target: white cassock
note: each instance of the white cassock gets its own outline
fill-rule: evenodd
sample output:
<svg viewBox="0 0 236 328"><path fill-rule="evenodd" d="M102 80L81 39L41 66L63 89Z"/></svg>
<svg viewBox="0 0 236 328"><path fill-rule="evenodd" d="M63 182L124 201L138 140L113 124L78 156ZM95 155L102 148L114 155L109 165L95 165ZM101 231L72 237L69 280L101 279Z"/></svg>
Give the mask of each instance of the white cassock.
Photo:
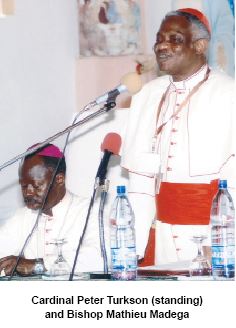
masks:
<svg viewBox="0 0 236 328"><path fill-rule="evenodd" d="M46 269L49 270L57 256L57 251L52 243L56 239L60 239L65 238L66 242L63 246L63 254L70 267L72 267L76 251L84 226L89 204L89 199L83 197L79 197L69 192L67 192L63 199L52 209L53 216L42 214L39 220L38 228L34 232L25 249L24 256L29 259L43 258ZM18 210L14 216L8 220L0 229L0 258L10 255L18 255L23 245L35 222L38 213L25 207ZM79 252L75 273L76 272L103 271L103 260L101 256L99 236L98 217L95 209L91 213L83 242Z"/></svg>
<svg viewBox="0 0 236 328"><path fill-rule="evenodd" d="M211 70L208 79L200 87L196 93L192 95L187 103L176 116L170 118L178 109L180 105L190 92L205 76L208 68L205 64L197 73L182 82L173 82L170 76L162 76L146 84L140 92L133 97L122 150L122 166L128 169L130 173L129 197L135 212L136 220L137 249L139 256L143 258L148 239L150 227L155 216L155 173L160 178L160 171L162 176L161 181L173 183L209 184L213 179L227 179L229 190L236 204L236 165L235 161L236 145L236 135L234 99L234 80L223 73ZM209 234L209 226L169 224L156 220L156 263L165 263L183 260L192 259L196 254L196 249L190 238L195 234L204 233ZM153 139L157 126L167 121L167 123L157 137L158 153L152 152ZM162 107L158 122L156 120L158 106L163 95L169 86L168 92ZM210 245L209 237L205 244Z"/></svg>

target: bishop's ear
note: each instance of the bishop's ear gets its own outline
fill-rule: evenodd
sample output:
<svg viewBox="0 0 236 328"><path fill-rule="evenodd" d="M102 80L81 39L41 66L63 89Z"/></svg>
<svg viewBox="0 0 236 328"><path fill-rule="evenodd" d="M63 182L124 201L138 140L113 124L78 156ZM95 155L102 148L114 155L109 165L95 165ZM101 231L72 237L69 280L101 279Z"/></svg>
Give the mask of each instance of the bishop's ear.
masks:
<svg viewBox="0 0 236 328"><path fill-rule="evenodd" d="M209 41L206 39L199 39L194 42L194 46L195 48L196 54L201 55L205 55L207 53L208 49Z"/></svg>
<svg viewBox="0 0 236 328"><path fill-rule="evenodd" d="M62 173L58 173L56 176L56 182L58 185L62 185L65 184L65 175Z"/></svg>

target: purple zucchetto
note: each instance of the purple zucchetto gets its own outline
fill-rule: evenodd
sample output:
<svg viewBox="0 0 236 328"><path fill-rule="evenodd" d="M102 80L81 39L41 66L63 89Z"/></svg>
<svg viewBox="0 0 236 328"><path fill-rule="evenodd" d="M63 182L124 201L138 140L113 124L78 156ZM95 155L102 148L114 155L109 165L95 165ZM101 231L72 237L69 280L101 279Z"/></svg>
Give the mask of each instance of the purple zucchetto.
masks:
<svg viewBox="0 0 236 328"><path fill-rule="evenodd" d="M60 149L56 146L52 144L49 144L45 146L41 150L37 151L36 152L37 155L42 156L58 158L63 158L64 155L63 154ZM37 146L39 144L36 144L28 148L28 150L32 148Z"/></svg>

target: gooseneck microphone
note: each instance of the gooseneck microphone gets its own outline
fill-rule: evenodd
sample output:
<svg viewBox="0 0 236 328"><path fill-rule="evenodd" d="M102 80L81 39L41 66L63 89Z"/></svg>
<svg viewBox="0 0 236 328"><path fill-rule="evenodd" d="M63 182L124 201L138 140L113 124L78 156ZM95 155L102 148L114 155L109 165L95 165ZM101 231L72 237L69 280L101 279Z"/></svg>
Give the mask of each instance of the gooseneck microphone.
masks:
<svg viewBox="0 0 236 328"><path fill-rule="evenodd" d="M112 132L106 135L101 145L101 149L104 153L98 168L95 180L97 182L94 184L93 193L90 202L85 222L83 230L76 251L73 264L71 273L69 279L70 281L73 280L77 260L79 253L86 231L90 215L94 202L98 186L104 186L106 183L106 177L107 169L109 161L111 155L118 155L120 150L121 142L121 138L119 134ZM101 252L104 262L104 274L108 273L107 257L106 252L104 232L103 214L107 191L102 188L101 195L99 210L99 233ZM97 181L99 178L99 184ZM92 276L90 274L91 278L92 280Z"/></svg>
<svg viewBox="0 0 236 328"><path fill-rule="evenodd" d="M119 134L112 132L106 135L101 145L101 149L104 153L97 171L96 178L96 180L99 179L99 185L103 185L106 178L107 169L108 165L111 155L118 155L120 150L121 144L121 138Z"/></svg>
<svg viewBox="0 0 236 328"><path fill-rule="evenodd" d="M132 95L136 93L141 90L142 84L141 77L137 73L131 72L132 73L128 73L122 77L120 84L114 89L102 95L95 99L94 104L98 105L102 103L106 102L110 100L115 100L118 95L124 92L128 92Z"/></svg>
<svg viewBox="0 0 236 328"><path fill-rule="evenodd" d="M96 182L100 187L101 185L100 202L99 211L98 215L99 225L99 232L100 244L101 252L103 260L103 274L99 274L94 277L96 279L110 278L108 274L108 263L107 256L105 239L104 218L104 209L106 201L108 190L109 183L106 179L107 168L109 161L111 155L119 155L120 148L121 144L121 138L119 134L112 132L106 135L101 146L101 150L105 152L99 166L96 178ZM93 278L90 274L90 278L93 279Z"/></svg>

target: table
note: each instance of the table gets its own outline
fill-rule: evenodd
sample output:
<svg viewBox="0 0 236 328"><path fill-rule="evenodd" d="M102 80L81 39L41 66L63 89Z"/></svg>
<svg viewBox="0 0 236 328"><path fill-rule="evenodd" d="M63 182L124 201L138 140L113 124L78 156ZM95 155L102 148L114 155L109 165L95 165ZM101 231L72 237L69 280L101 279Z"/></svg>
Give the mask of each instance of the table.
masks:
<svg viewBox="0 0 236 328"><path fill-rule="evenodd" d="M138 270L138 273L136 281L195 281L213 281L213 276L206 276L190 277L187 271L181 270L183 271L175 271L165 270L167 271L159 270L161 271L155 270ZM68 279L54 279L50 277L42 275L26 276L19 276L17 275L12 277L11 281L68 281ZM110 276L104 276L102 272L96 272L94 273L86 273L83 278L75 276L73 281L112 281ZM0 282L9 281L9 277L0 277ZM231 279L224 278L220 280L235 280Z"/></svg>

